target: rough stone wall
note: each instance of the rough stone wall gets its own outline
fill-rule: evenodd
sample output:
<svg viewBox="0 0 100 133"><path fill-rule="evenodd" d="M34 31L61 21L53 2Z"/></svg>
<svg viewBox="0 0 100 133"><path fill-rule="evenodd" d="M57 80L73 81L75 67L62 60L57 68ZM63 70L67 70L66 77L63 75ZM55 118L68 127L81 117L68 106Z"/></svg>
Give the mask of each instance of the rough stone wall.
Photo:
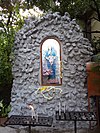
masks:
<svg viewBox="0 0 100 133"><path fill-rule="evenodd" d="M16 114L23 115L30 115L31 111L27 108L27 104L32 102L35 106L35 110L36 112L50 116L54 116L55 111L56 107L60 100L62 107L65 103L66 105L66 110L71 111L86 111L87 109L88 104L87 99L86 70L86 62L90 60L90 57L92 53L92 50L91 45L87 39L83 37L83 34L79 26L74 19L72 21L70 18L69 14L67 13L66 12L64 16L62 16L57 12L55 13L49 13L38 20L34 19L28 19L21 30L16 34L14 50L15 59L13 63L13 67L12 71L14 77L12 90L11 95L12 95L11 100L12 109L10 113L10 115ZM50 36L56 36L59 40L61 42L62 56L62 63L63 71L62 86L59 87L62 88L62 94L61 96L57 95L51 100L44 99L44 97L40 94L34 94L34 93L40 85L40 48L41 42L45 37L49 37ZM63 123L62 126L64 126Z"/></svg>

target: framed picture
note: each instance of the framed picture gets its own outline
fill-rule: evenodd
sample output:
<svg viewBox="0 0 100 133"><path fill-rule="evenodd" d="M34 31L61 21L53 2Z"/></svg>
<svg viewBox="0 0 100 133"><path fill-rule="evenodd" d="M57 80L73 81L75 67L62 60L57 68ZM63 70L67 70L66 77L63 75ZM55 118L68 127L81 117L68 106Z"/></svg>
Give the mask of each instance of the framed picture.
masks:
<svg viewBox="0 0 100 133"><path fill-rule="evenodd" d="M47 37L49 38L45 38L42 42L41 47L41 85L49 86L54 85L61 85L62 83L62 74L61 76L62 71L61 66L62 68L61 63L61 44L59 40L57 38L53 37Z"/></svg>

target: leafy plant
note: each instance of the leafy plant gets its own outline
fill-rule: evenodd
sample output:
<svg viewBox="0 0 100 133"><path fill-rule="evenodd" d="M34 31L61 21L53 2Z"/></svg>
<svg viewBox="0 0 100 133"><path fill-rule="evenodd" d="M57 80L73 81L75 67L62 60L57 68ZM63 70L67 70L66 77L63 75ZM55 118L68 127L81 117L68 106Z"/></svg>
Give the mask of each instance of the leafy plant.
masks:
<svg viewBox="0 0 100 133"><path fill-rule="evenodd" d="M92 67L92 71L95 72L100 72L100 53L96 55L92 58L94 58L93 61L94 63Z"/></svg>
<svg viewBox="0 0 100 133"><path fill-rule="evenodd" d="M92 45L94 54L92 58L92 62L94 62L92 66L92 71L95 72L100 72L100 37L94 37L92 41Z"/></svg>
<svg viewBox="0 0 100 133"><path fill-rule="evenodd" d="M0 116L4 117L8 116L9 111L10 113L11 108L10 104L8 105L4 105L3 100L1 100L0 103Z"/></svg>
<svg viewBox="0 0 100 133"><path fill-rule="evenodd" d="M10 0L5 1L7 2L1 1L0 2L0 100L3 99L5 103L5 99L9 99L10 99L9 95L11 91L12 82L13 78L12 71L12 62L11 62L13 58L12 56L13 54L12 49L14 45L14 40L16 32L21 28L24 22L24 20L20 15L19 11L19 7L21 8L19 3L16 1L16 4L11 2ZM7 94L6 96L4 95L4 91L8 93ZM9 100L6 102L11 101Z"/></svg>
<svg viewBox="0 0 100 133"><path fill-rule="evenodd" d="M92 41L93 50L94 54L97 54L100 53L100 37L94 37ZM100 62L100 57L99 57L100 56L100 54L96 56L98 60L99 59ZM99 58L98 57L99 57Z"/></svg>

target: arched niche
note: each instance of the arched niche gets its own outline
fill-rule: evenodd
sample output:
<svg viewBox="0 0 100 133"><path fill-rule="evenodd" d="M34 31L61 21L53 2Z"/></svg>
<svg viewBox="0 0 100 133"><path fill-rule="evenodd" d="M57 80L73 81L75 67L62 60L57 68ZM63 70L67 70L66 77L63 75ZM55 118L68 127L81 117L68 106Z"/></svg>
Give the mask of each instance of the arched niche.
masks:
<svg viewBox="0 0 100 133"><path fill-rule="evenodd" d="M62 84L62 72L61 57L61 44L58 38L54 37L46 37L48 38L44 38L41 44L41 85L44 86L57 86Z"/></svg>

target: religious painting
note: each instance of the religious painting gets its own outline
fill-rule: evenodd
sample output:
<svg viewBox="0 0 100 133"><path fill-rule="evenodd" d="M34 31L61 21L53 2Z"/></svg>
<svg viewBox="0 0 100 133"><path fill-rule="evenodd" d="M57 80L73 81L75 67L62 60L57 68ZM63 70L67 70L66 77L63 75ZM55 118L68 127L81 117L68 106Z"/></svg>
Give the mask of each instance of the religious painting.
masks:
<svg viewBox="0 0 100 133"><path fill-rule="evenodd" d="M41 57L42 55L41 60L41 81L42 85L48 85L46 86L53 85L61 85L61 77L62 79L61 74L61 48L60 44L58 40L53 38L47 38L49 39L45 39L45 41L43 41L41 49Z"/></svg>

